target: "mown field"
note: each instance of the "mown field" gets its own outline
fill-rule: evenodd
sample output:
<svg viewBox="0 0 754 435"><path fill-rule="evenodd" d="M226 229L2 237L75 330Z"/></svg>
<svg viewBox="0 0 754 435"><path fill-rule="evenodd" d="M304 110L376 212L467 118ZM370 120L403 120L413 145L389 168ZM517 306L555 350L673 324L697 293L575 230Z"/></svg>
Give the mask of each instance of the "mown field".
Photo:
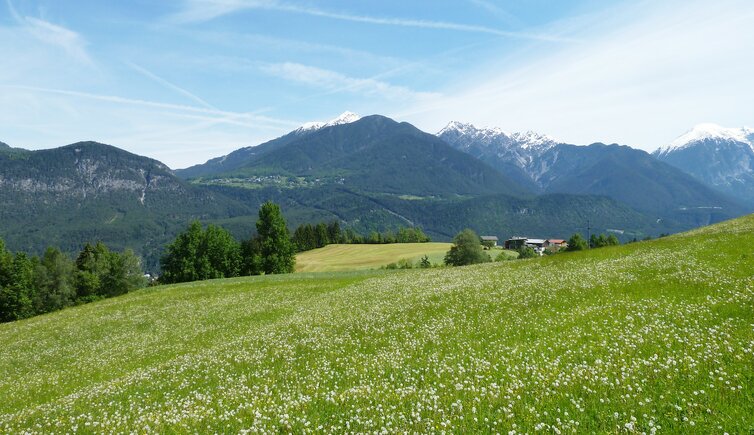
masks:
<svg viewBox="0 0 754 435"><path fill-rule="evenodd" d="M0 325L0 433L129 432L197 433L354 432L560 433L569 432L751 433L754 429L754 218L748 217L676 236L624 246L535 259L457 268L268 276L159 287L19 322Z"/></svg>
<svg viewBox="0 0 754 435"><path fill-rule="evenodd" d="M401 260L408 260L414 263L418 262L424 255L428 256L432 264L442 264L445 254L453 244L447 243L430 242L425 243L365 244L334 244L297 254L296 259L296 272L329 272L372 269L376 269Z"/></svg>

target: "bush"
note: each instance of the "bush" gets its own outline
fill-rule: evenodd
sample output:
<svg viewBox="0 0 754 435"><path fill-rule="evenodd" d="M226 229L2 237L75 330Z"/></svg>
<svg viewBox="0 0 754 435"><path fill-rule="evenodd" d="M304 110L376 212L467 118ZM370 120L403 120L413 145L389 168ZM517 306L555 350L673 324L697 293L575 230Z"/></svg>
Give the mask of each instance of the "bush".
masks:
<svg viewBox="0 0 754 435"><path fill-rule="evenodd" d="M506 251L501 251L495 258L495 262L496 262L510 261L515 259L517 258L511 255Z"/></svg>
<svg viewBox="0 0 754 435"><path fill-rule="evenodd" d="M471 229L465 229L456 235L454 239L454 244L445 256L444 261L446 265L458 266L481 263L490 262L491 258L484 251L479 238Z"/></svg>
<svg viewBox="0 0 754 435"><path fill-rule="evenodd" d="M568 245L565 251L579 251L587 249L587 242L580 233L574 233L568 241Z"/></svg>
<svg viewBox="0 0 754 435"><path fill-rule="evenodd" d="M528 246L523 246L517 250L518 254L519 254L518 259L523 259L534 258L538 256L538 255L534 249Z"/></svg>

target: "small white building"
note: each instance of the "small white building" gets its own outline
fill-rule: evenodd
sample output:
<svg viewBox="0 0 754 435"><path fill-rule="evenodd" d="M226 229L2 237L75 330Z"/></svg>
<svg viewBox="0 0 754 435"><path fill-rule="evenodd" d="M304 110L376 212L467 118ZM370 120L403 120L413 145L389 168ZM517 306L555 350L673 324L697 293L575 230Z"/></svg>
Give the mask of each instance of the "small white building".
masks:
<svg viewBox="0 0 754 435"><path fill-rule="evenodd" d="M527 238L525 244L527 246L533 248L535 252L536 252L540 255L542 255L545 249L546 241L545 239L537 239Z"/></svg>

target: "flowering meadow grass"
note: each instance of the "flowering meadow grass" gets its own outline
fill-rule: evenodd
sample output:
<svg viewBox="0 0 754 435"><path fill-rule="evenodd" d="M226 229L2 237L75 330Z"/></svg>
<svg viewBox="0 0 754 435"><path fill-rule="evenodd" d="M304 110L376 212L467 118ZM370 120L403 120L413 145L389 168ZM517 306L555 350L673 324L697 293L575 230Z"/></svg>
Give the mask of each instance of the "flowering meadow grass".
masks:
<svg viewBox="0 0 754 435"><path fill-rule="evenodd" d="M426 242L422 243L361 244L330 244L324 247L303 252L296 254L296 272L330 272L375 269L403 260L408 260L415 265L425 254L432 264L442 264L445 255L452 245L451 243Z"/></svg>
<svg viewBox="0 0 754 435"><path fill-rule="evenodd" d="M272 276L212 281L153 288L0 327L0 433L144 433L401 432L512 433L751 433L754 429L754 216L676 236L624 246L534 259L457 268Z"/></svg>

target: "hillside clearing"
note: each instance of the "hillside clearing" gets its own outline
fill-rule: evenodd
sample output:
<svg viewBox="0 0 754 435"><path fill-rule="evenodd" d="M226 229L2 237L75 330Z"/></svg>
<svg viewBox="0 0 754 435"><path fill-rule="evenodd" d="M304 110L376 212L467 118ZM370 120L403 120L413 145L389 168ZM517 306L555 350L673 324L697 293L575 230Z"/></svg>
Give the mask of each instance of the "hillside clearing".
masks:
<svg viewBox="0 0 754 435"><path fill-rule="evenodd" d="M250 277L159 287L0 326L0 433L99 432L260 432L264 433L377 432L590 432L750 433L754 427L754 216L654 241L527 260L455 268Z"/></svg>
<svg viewBox="0 0 754 435"><path fill-rule="evenodd" d="M433 264L442 264L445 254L453 244L447 243L430 242L424 243L365 244L333 244L320 248L300 253L296 257L296 272L329 272L355 270L375 269L403 259L409 260L416 263L423 255L427 255Z"/></svg>

